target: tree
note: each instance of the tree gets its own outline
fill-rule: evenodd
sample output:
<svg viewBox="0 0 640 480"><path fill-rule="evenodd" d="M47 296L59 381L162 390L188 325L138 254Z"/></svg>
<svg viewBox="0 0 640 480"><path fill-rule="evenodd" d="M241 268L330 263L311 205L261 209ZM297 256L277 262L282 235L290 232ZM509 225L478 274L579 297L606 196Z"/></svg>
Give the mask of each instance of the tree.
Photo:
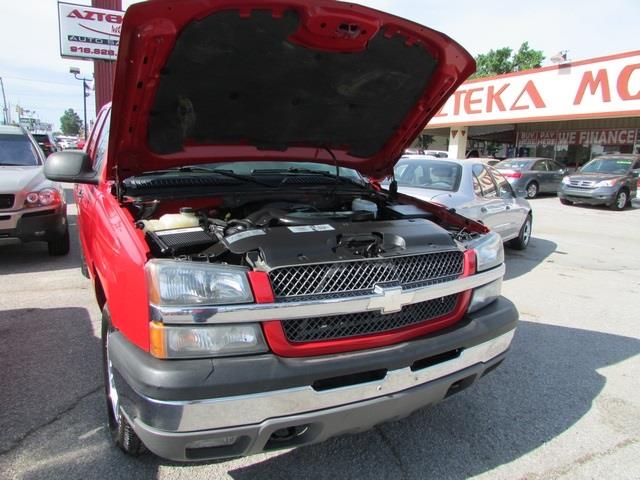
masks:
<svg viewBox="0 0 640 480"><path fill-rule="evenodd" d="M523 42L518 51L514 53L510 47L506 47L495 50L491 50L485 54L480 54L476 56L477 71L471 78L479 78L488 76L497 75L540 67L545 58L542 51L532 49L527 42Z"/></svg>
<svg viewBox="0 0 640 480"><path fill-rule="evenodd" d="M72 109L66 109L62 117L60 117L60 122L61 130L64 135L77 135L82 127L82 122L78 114Z"/></svg>

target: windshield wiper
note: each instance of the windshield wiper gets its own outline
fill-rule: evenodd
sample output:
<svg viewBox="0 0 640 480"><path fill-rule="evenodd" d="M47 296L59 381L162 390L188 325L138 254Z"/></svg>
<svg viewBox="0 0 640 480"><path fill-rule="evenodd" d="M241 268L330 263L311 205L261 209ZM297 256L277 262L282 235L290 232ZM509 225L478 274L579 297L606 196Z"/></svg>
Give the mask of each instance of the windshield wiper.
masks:
<svg viewBox="0 0 640 480"><path fill-rule="evenodd" d="M285 169L256 169L252 170L251 174L304 174L317 175L336 180L336 182L343 182L362 187L366 184L341 176L337 176L329 172L311 169L292 167Z"/></svg>
<svg viewBox="0 0 640 480"><path fill-rule="evenodd" d="M208 173L213 173L222 176L256 184L271 188L274 186L249 177L249 176L237 174L232 171L223 169L212 169L204 167L194 166L182 166L176 168L144 172L140 176L173 173L177 172L184 173L195 173L199 172Z"/></svg>

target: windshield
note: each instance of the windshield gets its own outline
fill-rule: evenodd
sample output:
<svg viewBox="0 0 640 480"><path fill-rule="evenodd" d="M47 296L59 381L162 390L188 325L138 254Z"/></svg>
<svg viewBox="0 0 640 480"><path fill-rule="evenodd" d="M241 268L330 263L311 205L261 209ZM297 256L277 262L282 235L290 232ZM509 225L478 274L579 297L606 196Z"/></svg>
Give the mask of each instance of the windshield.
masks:
<svg viewBox="0 0 640 480"><path fill-rule="evenodd" d="M460 165L450 162L435 160L424 160L420 161L399 162L394 169L394 175L399 186L404 186L415 187L446 191L457 191L460 183L462 169Z"/></svg>
<svg viewBox="0 0 640 480"><path fill-rule="evenodd" d="M530 162L531 161L526 161L514 159L505 160L495 165L495 168L500 169L526 169Z"/></svg>
<svg viewBox="0 0 640 480"><path fill-rule="evenodd" d="M335 175L336 169L334 165L316 163L300 162L257 161L255 162L235 162L223 163L199 164L198 167L205 168L213 170L230 171L238 175L254 175L262 173L273 173L278 172L291 173L295 173L295 170L303 170L325 174ZM364 178L356 171L351 169L340 167L338 170L340 177L356 181L362 182Z"/></svg>
<svg viewBox="0 0 640 480"><path fill-rule="evenodd" d="M6 166L10 165L21 166L38 166L40 163L35 147L27 136L14 134L0 134L0 166Z"/></svg>
<svg viewBox="0 0 640 480"><path fill-rule="evenodd" d="M633 160L625 158L596 158L588 163L580 169L580 173L593 173L616 174L626 174L631 168Z"/></svg>

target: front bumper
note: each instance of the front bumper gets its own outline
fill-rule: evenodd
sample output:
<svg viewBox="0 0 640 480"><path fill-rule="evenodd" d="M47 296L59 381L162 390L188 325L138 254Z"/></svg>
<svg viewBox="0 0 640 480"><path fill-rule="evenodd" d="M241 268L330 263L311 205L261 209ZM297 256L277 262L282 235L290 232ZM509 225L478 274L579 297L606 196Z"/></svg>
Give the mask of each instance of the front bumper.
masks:
<svg viewBox="0 0 640 480"><path fill-rule="evenodd" d="M66 205L49 208L27 209L15 211L0 212L0 244L16 240L24 242L39 241L51 241L63 235L68 227L66 215Z"/></svg>
<svg viewBox="0 0 640 480"><path fill-rule="evenodd" d="M182 461L232 457L319 442L339 434L362 431L382 422L401 418L424 406L435 403L468 386L503 360L512 339L518 315L514 306L503 297L487 307L468 315L454 327L427 337L376 349L318 357L286 358L269 355L237 358L172 361L157 360L133 346L119 333L110 337L109 350L122 411L147 447L162 457Z"/></svg>
<svg viewBox="0 0 640 480"><path fill-rule="evenodd" d="M593 205L612 204L615 200L618 191L618 187L601 187L593 189L577 188L561 184L557 194L559 198L568 200L572 202L581 203L585 203Z"/></svg>

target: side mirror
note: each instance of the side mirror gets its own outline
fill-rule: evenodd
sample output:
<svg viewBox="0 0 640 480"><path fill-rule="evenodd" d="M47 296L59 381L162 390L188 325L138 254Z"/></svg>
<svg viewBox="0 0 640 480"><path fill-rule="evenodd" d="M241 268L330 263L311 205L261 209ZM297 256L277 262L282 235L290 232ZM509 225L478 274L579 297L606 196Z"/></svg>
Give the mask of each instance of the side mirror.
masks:
<svg viewBox="0 0 640 480"><path fill-rule="evenodd" d="M559 171L560 174L565 175L569 173L569 170L566 168L561 168Z"/></svg>
<svg viewBox="0 0 640 480"><path fill-rule="evenodd" d="M44 167L44 175L50 180L62 182L89 184L98 184L98 173L93 170L92 161L84 151L78 151L68 150L53 153L46 159Z"/></svg>

